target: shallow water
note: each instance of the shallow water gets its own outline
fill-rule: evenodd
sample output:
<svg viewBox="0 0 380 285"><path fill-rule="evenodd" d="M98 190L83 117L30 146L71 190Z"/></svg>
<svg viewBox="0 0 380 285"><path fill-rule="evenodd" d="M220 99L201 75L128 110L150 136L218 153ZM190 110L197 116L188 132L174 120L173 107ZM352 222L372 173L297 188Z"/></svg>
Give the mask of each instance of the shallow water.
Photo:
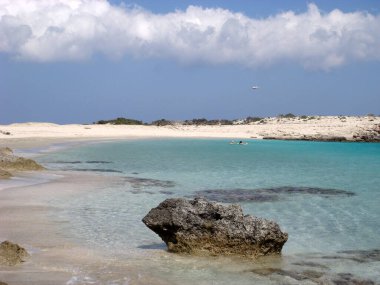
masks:
<svg viewBox="0 0 380 285"><path fill-rule="evenodd" d="M65 170L99 171L103 175L116 177L114 183L64 199L50 199L51 205L61 209L56 219L70 221L64 228L78 245L101 252L111 260L107 265L82 266L67 284L132 284L127 280L139 280L144 284L149 284L148 275L164 283L181 284L231 284L274 283L297 284L325 280L370 280L380 283L380 257L374 249L380 249L380 144L261 141L250 141L248 145L231 145L225 140L162 139L158 140L124 141L86 145L40 156L37 160L50 169ZM229 193L224 203L239 193L239 201L245 213L276 220L284 231L289 232L289 240L284 246L282 258L264 262L265 266L245 261L219 258L196 258L173 255L166 252L163 242L140 221L147 212L167 197L192 197L202 194L206 189L218 194ZM268 189L294 189L298 191L272 190L269 194L275 195L275 199L245 199L243 194L258 193L268 195ZM133 272L138 272L137 277L123 271L125 266L134 268ZM320 189L311 191L306 189Z"/></svg>

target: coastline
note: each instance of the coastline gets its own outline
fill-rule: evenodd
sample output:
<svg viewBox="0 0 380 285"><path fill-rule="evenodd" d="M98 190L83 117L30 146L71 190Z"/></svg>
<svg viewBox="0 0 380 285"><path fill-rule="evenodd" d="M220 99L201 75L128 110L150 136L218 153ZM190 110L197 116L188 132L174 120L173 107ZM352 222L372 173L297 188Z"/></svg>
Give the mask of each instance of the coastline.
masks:
<svg viewBox="0 0 380 285"><path fill-rule="evenodd" d="M8 146L12 148L25 148L47 146L55 143L108 140L121 139L148 138L218 138L241 139L260 139L336 141L380 142L380 116L351 117L335 116L316 116L305 119L301 117L289 118L266 118L258 122L248 124L224 125L189 125L177 124L166 126L128 125L82 125L78 124L60 125L49 123L21 123L6 125L0 125L0 146Z"/></svg>
<svg viewBox="0 0 380 285"><path fill-rule="evenodd" d="M121 271L120 277L127 272L134 284L167 284L166 281L157 280L157 275L145 275L141 280L137 269L127 262L121 264L103 253L94 251L72 241L62 229L61 225L69 222L59 219L59 209L49 206L49 198L57 199L62 195L78 195L91 189L115 183L116 176L111 179L105 175L66 171L62 172L45 170L43 172L25 173L25 179L50 175L52 179L31 184L15 186L11 189L7 187L0 191L1 201L0 238L8 238L25 246L32 254L32 259L19 266L0 271L0 281L6 281L10 284L69 284L70 278L85 281L86 276L82 276L72 271L75 266L79 267L84 264L95 273L103 263L113 270L118 267ZM267 126L267 134L275 134L280 135L285 133L286 127L291 128L300 127L296 130L312 134L314 130L307 129L308 124L298 123L285 120L280 124L274 121L270 122L264 125L218 126L190 126L164 127L140 126L103 126L91 125L92 129L86 129L87 125L56 125L36 123L31 123L14 126L0 126L0 130L10 127L11 134L6 139L0 138L0 145L7 146L33 157L46 152L82 144L104 142L118 140L161 138L233 138L252 139L252 135ZM328 121L318 127L325 130L325 134L341 135L344 128L346 137L352 135L352 130L357 131L369 128L379 122L379 118L374 121L362 120L362 124L349 130L347 126L342 128L330 122L330 127L326 126ZM154 250L150 250L150 254L161 255L168 259L166 252L158 253ZM264 139L264 135L254 139ZM93 133L85 133L93 129ZM296 258L287 256L286 258Z"/></svg>

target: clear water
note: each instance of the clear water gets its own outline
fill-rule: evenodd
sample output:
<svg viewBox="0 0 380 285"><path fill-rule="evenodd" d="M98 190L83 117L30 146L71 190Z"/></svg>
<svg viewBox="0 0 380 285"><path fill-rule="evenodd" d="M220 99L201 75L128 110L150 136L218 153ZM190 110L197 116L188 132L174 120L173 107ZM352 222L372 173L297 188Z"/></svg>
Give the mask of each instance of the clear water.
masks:
<svg viewBox="0 0 380 285"><path fill-rule="evenodd" d="M230 260L222 267L220 258L213 261L166 255L164 243L140 221L147 212L168 197L191 197L197 191L211 189L253 189L288 186L314 187L343 190L353 192L352 196L339 195L328 197L311 194L285 194L277 201L240 203L245 213L275 220L290 237L283 249L282 264L290 264L295 259L316 259L324 255L339 255L340 251L350 250L354 251L380 249L380 144L267 141L250 141L248 145L230 145L226 139L163 139L122 141L87 145L47 154L38 159L50 169L100 171L103 175L110 175L127 178L105 188L76 196L69 201L51 201L55 205L63 208L62 215L71 222L72 234L78 242L96 249L106 250L111 256L144 268L150 273L155 272L168 282L182 284L230 284L240 278L239 284L251 284L252 280L265 283L270 281L267 277L242 274L246 265L235 266ZM354 272L361 278L369 278L379 283L380 262L376 260L357 264L353 261L343 258L337 263L325 259L320 262L329 267L329 274ZM137 184L129 183L131 177L174 182L168 185ZM289 282L293 280L297 284L302 281L286 277Z"/></svg>

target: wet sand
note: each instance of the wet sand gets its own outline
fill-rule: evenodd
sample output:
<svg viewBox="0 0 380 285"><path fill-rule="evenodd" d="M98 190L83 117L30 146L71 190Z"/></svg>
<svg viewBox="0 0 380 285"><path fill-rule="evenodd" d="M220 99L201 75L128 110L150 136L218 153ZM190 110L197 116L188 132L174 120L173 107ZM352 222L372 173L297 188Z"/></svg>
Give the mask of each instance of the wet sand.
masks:
<svg viewBox="0 0 380 285"><path fill-rule="evenodd" d="M0 190L0 240L10 240L24 246L32 256L24 263L13 267L5 266L0 266L0 280L9 284L87 284L91 284L91 278L86 281L87 274L94 276L99 280L121 282L118 278L126 278L134 284L148 284L155 280L155 284L160 284L160 280L146 275L141 275L134 265L118 260L104 252L98 252L85 246L85 242L80 242L69 235L70 221L64 220L60 215L62 208L50 206L51 199L68 199L72 196L110 186L115 183L119 183L118 178L99 175L70 172L53 172L55 179L50 181L22 187L13 187ZM104 268L108 268L109 276L104 273Z"/></svg>

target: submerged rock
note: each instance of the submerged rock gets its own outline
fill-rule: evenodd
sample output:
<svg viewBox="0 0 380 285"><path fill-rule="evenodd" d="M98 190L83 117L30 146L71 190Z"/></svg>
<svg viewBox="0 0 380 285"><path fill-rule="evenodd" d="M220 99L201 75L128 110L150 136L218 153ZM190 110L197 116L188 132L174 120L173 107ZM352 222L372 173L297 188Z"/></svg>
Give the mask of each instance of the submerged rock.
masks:
<svg viewBox="0 0 380 285"><path fill-rule="evenodd" d="M355 196L354 192L344 190L313 187L282 186L282 187L252 189L209 189L195 192L195 196L199 196L204 197L213 201L226 203L249 202L272 202L284 200L291 195L302 195L306 194L310 195L314 195L326 198L338 196L341 197Z"/></svg>
<svg viewBox="0 0 380 285"><path fill-rule="evenodd" d="M316 281L316 280L324 275L324 273L322 272L311 270L305 270L300 272L296 271L286 270L278 268L265 268L261 269L255 269L250 271L254 273L263 276L275 275L274 274L281 276L285 276L289 277L298 281L307 280L311 280Z"/></svg>
<svg viewBox="0 0 380 285"><path fill-rule="evenodd" d="M167 180L161 180L148 178L132 177L124 177L125 181L131 184L131 185L134 189L138 189L146 187L152 187L167 188L171 188L175 186L175 182Z"/></svg>
<svg viewBox="0 0 380 285"><path fill-rule="evenodd" d="M375 282L369 279L363 279L359 277L357 277L350 273L338 273L332 280L333 284L340 285L375 285Z"/></svg>
<svg viewBox="0 0 380 285"><path fill-rule="evenodd" d="M25 260L29 255L25 249L14 243L7 241L5 241L0 244L0 265L7 265L11 266L24 262Z"/></svg>
<svg viewBox="0 0 380 285"><path fill-rule="evenodd" d="M327 271L324 272L312 270L304 270L300 271L296 270L287 270L279 268L263 268L259 269L254 269L249 271L255 274L268 277L273 277L270 279L279 280L284 278L282 277L287 277L292 279L298 283L296 284L310 284L308 281L312 282L311 284L324 284L347 285L375 285L375 282L369 279L363 279L354 275L350 273L344 273L332 274Z"/></svg>
<svg viewBox="0 0 380 285"><path fill-rule="evenodd" d="M247 215L244 216L240 205L230 205L226 206L199 198L192 200L178 198L176 199L167 199L151 210L143 219L145 225L159 235L168 246L168 250L172 252L205 255L239 255L253 258L266 255L275 254L280 254L283 246L288 238L288 234L281 231L279 225L272 221Z"/></svg>
<svg viewBox="0 0 380 285"><path fill-rule="evenodd" d="M371 250L352 250L338 251L336 255L330 255L324 256L321 258L326 259L343 259L355 261L360 263L371 262L376 261L374 262L379 262L380 260L380 249L373 249Z"/></svg>
<svg viewBox="0 0 380 285"><path fill-rule="evenodd" d="M101 168L74 168L70 169L66 169L70 171L72 170L77 171L92 172L96 172L113 173L123 173L122 171L113 169Z"/></svg>
<svg viewBox="0 0 380 285"><path fill-rule="evenodd" d="M15 156L10 148L6 147L4 148L0 148L0 170L2 170L0 174L0 178L8 178L10 173L9 171L19 171L38 170L42 170L45 168L44 167L38 164L38 163L31 159L27 159L22 157Z"/></svg>

